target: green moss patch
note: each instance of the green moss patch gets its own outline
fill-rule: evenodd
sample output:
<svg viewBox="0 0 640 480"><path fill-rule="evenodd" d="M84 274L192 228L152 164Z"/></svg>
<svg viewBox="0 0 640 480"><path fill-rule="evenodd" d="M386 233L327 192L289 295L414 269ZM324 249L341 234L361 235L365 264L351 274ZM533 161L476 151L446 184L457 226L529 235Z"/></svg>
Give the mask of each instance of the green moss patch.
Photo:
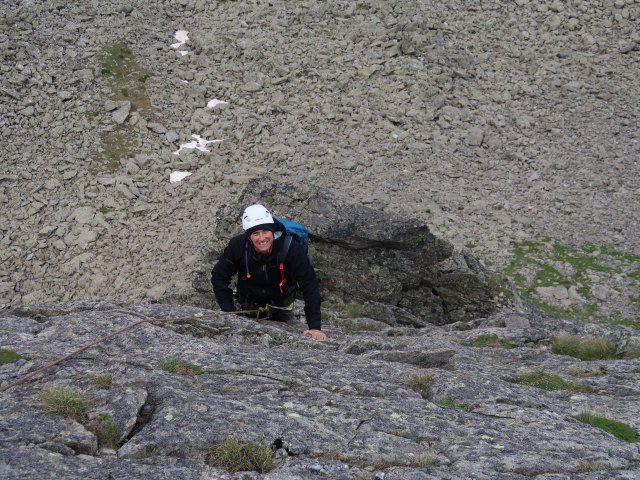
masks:
<svg viewBox="0 0 640 480"><path fill-rule="evenodd" d="M22 357L14 351L6 349L0 349L0 365L8 364L9 363L13 363L17 361Z"/></svg>
<svg viewBox="0 0 640 480"><path fill-rule="evenodd" d="M113 173L117 171L120 166L121 161L136 155L137 140L132 127L127 125L121 125L110 131L104 131L100 133L101 148L92 153L93 166L90 170L91 173L96 174L102 172L108 172Z"/></svg>
<svg viewBox="0 0 640 480"><path fill-rule="evenodd" d="M598 301L592 297L593 275L605 278L612 278L618 275L625 276L632 285L640 286L640 256L621 251L619 246L598 246L591 244L576 246L564 245L553 238L542 238L512 244L514 258L504 271L505 276L511 277L519 291L539 308L552 315L577 320L598 321L608 323L620 323L640 329L640 319L636 317L626 318L619 312L612 314L598 314ZM548 303L541 299L537 293L537 287L562 286L568 288L574 286L584 301L574 305L565 307ZM633 305L633 296L628 304Z"/></svg>
<svg viewBox="0 0 640 480"><path fill-rule="evenodd" d="M136 111L143 117L149 120L154 119L154 114L149 97L146 92L146 83L151 74L150 72L138 64L133 53L129 47L121 41L112 45L104 47L103 52L98 58L102 73L112 91L112 99L118 101L129 101L131 105L131 111ZM137 152L137 137L134 127L126 124L109 131L100 132L101 147L90 155L93 162L90 172L94 174L106 171L112 173L118 169L122 160L133 157Z"/></svg>
<svg viewBox="0 0 640 480"><path fill-rule="evenodd" d="M139 65L131 49L122 41L103 48L104 53L98 56L98 60L102 69L102 74L106 79L113 92L113 99L119 101L125 100L131 102L132 110L141 112L146 118L152 118L154 114L151 104L146 92L146 82L152 73Z"/></svg>
<svg viewBox="0 0 640 480"><path fill-rule="evenodd" d="M622 422L604 417L596 416L589 412L583 412L578 415L573 417L580 421L604 430L610 433L621 440L632 443L640 442L640 438L637 433L630 427Z"/></svg>
<svg viewBox="0 0 640 480"><path fill-rule="evenodd" d="M566 390L575 392L586 393L592 392L593 390L590 386L582 382L569 382L556 375L549 374L542 370L535 370L537 371L528 372L514 379L510 380L513 383L533 386L541 389L553 391L554 390Z"/></svg>

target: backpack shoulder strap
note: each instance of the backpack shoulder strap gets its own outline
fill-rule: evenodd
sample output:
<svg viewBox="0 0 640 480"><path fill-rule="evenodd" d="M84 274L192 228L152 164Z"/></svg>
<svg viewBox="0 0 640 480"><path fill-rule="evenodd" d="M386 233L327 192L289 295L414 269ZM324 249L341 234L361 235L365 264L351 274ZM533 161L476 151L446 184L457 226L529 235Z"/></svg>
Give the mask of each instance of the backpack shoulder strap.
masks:
<svg viewBox="0 0 640 480"><path fill-rule="evenodd" d="M278 260L277 258L278 263L284 263L286 260L291 243L294 237L290 234L285 234L285 236L283 244L279 252L278 253Z"/></svg>

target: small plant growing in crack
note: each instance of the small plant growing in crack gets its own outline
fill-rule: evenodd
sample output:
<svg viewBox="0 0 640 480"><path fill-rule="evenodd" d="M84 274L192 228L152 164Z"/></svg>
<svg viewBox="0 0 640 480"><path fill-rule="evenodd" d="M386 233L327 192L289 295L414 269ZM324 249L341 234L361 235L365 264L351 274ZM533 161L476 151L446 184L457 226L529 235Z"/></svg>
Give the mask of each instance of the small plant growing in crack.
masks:
<svg viewBox="0 0 640 480"><path fill-rule="evenodd" d="M126 458L137 459L143 459L158 456L161 454L161 449L157 446L153 445L151 446L147 446L140 450L126 457Z"/></svg>
<svg viewBox="0 0 640 480"><path fill-rule="evenodd" d="M464 403L455 404L452 400L448 399L446 399L439 402L441 406L442 405L446 407L451 408L458 410L465 411L471 411L472 409L473 408L469 405Z"/></svg>
<svg viewBox="0 0 640 480"><path fill-rule="evenodd" d="M281 346L291 342L293 340L287 335L282 333L276 332L271 332L267 335L269 335L269 346Z"/></svg>
<svg viewBox="0 0 640 480"><path fill-rule="evenodd" d="M296 379L288 377L286 377L281 380L286 386L290 387L294 387L302 385L302 382L301 382Z"/></svg>
<svg viewBox="0 0 640 480"><path fill-rule="evenodd" d="M106 390L111 388L112 380L112 376L106 375L86 374L85 378L92 381L98 389L102 389Z"/></svg>
<svg viewBox="0 0 640 480"><path fill-rule="evenodd" d="M383 470L395 466L405 466L417 468L421 468L439 465L438 459L434 456L425 454L416 457L402 458L396 457L379 459L374 465L375 470Z"/></svg>
<svg viewBox="0 0 640 480"><path fill-rule="evenodd" d="M426 372L423 372L411 375L407 379L410 386L422 396L422 398L428 398L430 387L433 382L434 378L433 374Z"/></svg>
<svg viewBox="0 0 640 480"><path fill-rule="evenodd" d="M261 445L248 441L243 441L234 437L230 437L209 448L206 458L207 463L211 465L220 467L233 474L242 471L256 471L259 473L267 473L275 468L273 460L273 453L270 446Z"/></svg>
<svg viewBox="0 0 640 480"><path fill-rule="evenodd" d="M193 376L202 374L203 370L200 366L185 362L175 359L170 359L164 363L162 369L168 372L183 375Z"/></svg>
<svg viewBox="0 0 640 480"><path fill-rule="evenodd" d="M484 348L488 347L495 348L505 348L510 349L516 346L511 340L507 339L501 339L495 334L481 334L472 341L467 343L462 343L462 345L473 347L480 347Z"/></svg>
<svg viewBox="0 0 640 480"><path fill-rule="evenodd" d="M117 447L120 434L120 429L117 423L110 414L101 414L96 418L88 421L86 425L87 429L95 434L98 440L100 446L115 448Z"/></svg>

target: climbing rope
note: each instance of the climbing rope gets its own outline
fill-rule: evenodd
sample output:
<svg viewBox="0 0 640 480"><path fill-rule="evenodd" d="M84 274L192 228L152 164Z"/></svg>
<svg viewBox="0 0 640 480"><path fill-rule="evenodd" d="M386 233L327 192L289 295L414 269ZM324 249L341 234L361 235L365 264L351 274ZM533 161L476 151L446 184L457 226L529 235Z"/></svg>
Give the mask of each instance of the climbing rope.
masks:
<svg viewBox="0 0 640 480"><path fill-rule="evenodd" d="M28 380L38 374L72 357L77 354L90 348L115 336L138 325L145 323L150 323L193 320L196 319L209 318L226 315L235 314L247 314L256 313L256 320L260 320L260 314L265 310L260 308L256 310L249 310L230 312L226 312L178 318L148 318L135 322L94 341L76 350L71 353L51 362L7 385L0 387L0 392L3 392ZM125 313L136 315L134 312L127 312Z"/></svg>

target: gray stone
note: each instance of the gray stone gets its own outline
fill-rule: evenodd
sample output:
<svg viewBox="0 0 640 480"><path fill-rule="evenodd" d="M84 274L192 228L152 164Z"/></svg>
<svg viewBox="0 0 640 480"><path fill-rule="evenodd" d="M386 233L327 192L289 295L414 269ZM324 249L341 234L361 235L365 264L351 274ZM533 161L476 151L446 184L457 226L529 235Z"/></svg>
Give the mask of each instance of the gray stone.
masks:
<svg viewBox="0 0 640 480"><path fill-rule="evenodd" d="M541 286L536 288L536 292L540 295L544 297L558 299L560 300L569 298L569 294L567 288L562 286L558 286L548 287Z"/></svg>
<svg viewBox="0 0 640 480"><path fill-rule="evenodd" d="M251 93L260 91L263 87L251 79L250 81L246 82L242 87L243 90Z"/></svg>
<svg viewBox="0 0 640 480"><path fill-rule="evenodd" d="M61 100L66 101L73 99L74 95L72 92L63 90L58 92L58 96Z"/></svg>
<svg viewBox="0 0 640 480"><path fill-rule="evenodd" d="M74 243L82 249L87 249L90 244L96 241L97 237L97 233L95 231L83 228L80 232Z"/></svg>
<svg viewBox="0 0 640 480"><path fill-rule="evenodd" d="M485 135L483 130L478 128L474 128L469 131L466 141L468 145L473 146L481 146L483 142L484 136Z"/></svg>
<svg viewBox="0 0 640 480"><path fill-rule="evenodd" d="M152 122L147 124L147 128L154 132L154 133L163 134L167 133L167 129L161 124L154 122Z"/></svg>
<svg viewBox="0 0 640 480"><path fill-rule="evenodd" d="M112 113L112 118L115 123L119 125L123 124L127 119L129 115L131 109L131 105L128 101L123 103L120 107Z"/></svg>
<svg viewBox="0 0 640 480"><path fill-rule="evenodd" d="M34 115L35 114L35 110L33 106L29 106L25 108L18 111L18 114L26 117L30 117Z"/></svg>
<svg viewBox="0 0 640 480"><path fill-rule="evenodd" d="M96 210L92 207L86 206L84 207L79 207L74 210L71 216L80 224L90 224L93 220L93 219L96 214Z"/></svg>
<svg viewBox="0 0 640 480"><path fill-rule="evenodd" d="M174 130L170 130L166 132L165 136L168 142L173 143L177 142L180 138L179 134L175 131Z"/></svg>

